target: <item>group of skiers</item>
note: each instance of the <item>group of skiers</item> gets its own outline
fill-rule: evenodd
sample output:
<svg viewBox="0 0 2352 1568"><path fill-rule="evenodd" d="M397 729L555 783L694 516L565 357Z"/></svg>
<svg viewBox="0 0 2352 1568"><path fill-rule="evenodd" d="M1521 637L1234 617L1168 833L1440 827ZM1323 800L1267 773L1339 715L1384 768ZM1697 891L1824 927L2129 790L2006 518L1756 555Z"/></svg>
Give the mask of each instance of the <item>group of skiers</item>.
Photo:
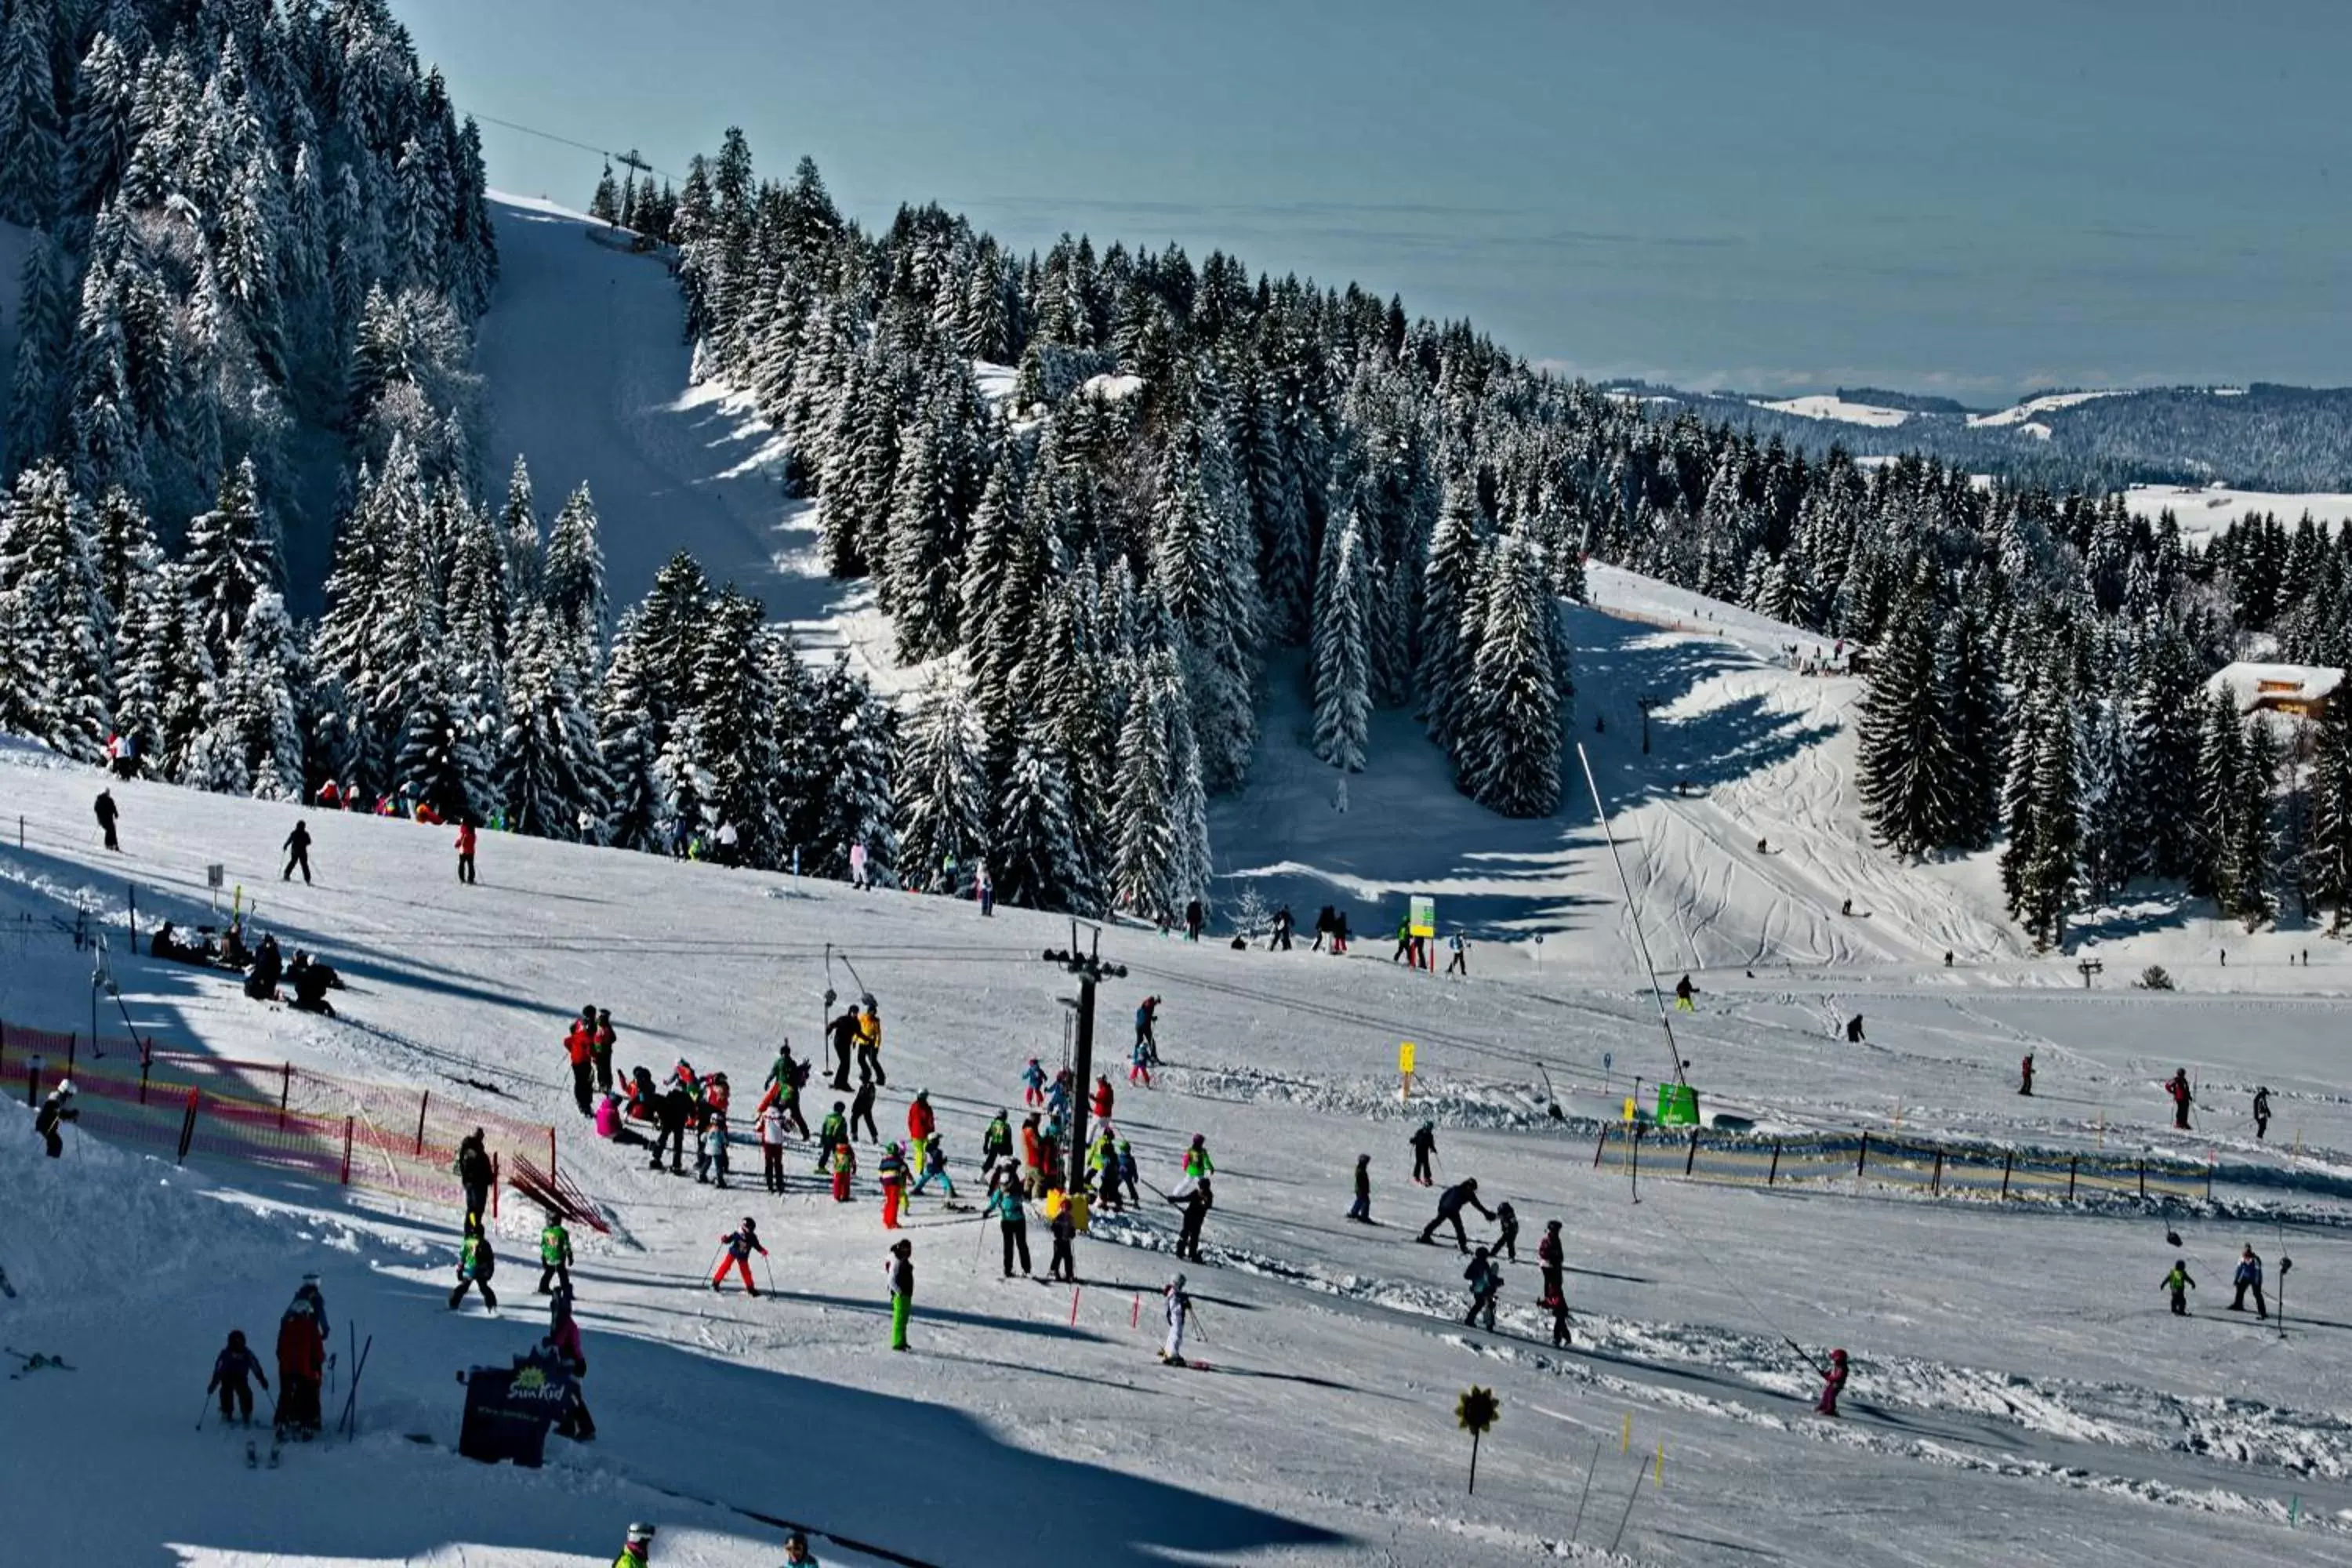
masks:
<svg viewBox="0 0 2352 1568"><path fill-rule="evenodd" d="M318 1276L310 1272L304 1278L281 1317L274 1352L279 1378L273 1397L273 1427L278 1437L308 1440L317 1436L323 1423L320 1393L326 1372L331 1325ZM272 1384L242 1330L231 1330L215 1362L205 1393L216 1395L221 1423L247 1427L253 1426L255 1383L268 1392Z"/></svg>

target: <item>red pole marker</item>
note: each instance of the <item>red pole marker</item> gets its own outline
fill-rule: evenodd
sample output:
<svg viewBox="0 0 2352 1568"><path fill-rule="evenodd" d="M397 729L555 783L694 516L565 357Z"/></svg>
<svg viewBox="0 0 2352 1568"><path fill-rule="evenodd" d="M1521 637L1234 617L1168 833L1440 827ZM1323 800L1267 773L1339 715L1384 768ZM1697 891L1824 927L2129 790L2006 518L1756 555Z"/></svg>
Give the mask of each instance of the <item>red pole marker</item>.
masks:
<svg viewBox="0 0 2352 1568"><path fill-rule="evenodd" d="M1069 1322L1074 1328L1077 1319L1080 1294L1080 1289L1074 1286Z"/></svg>

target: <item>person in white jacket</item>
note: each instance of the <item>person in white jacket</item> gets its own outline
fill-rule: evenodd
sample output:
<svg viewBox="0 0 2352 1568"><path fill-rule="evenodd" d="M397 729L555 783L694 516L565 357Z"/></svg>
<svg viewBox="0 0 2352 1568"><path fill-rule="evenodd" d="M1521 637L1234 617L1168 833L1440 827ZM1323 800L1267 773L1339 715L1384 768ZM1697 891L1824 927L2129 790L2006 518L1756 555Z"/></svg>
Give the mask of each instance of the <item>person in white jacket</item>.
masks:
<svg viewBox="0 0 2352 1568"><path fill-rule="evenodd" d="M1168 1328L1160 1360L1169 1364L1183 1363L1182 1342L1192 1310L1191 1298L1184 1289L1185 1276L1179 1274L1174 1276L1165 1289L1165 1312Z"/></svg>

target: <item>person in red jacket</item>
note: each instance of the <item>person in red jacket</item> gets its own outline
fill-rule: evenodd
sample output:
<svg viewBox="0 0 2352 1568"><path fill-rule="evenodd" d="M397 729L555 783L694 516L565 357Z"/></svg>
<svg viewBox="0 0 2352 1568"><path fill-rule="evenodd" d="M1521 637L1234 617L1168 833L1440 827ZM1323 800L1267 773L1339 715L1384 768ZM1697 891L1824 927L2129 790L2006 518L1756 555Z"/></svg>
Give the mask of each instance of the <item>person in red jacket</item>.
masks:
<svg viewBox="0 0 2352 1568"><path fill-rule="evenodd" d="M458 879L462 884L476 883L475 862L477 843L476 829L470 818L460 818L455 842L458 861L457 866Z"/></svg>
<svg viewBox="0 0 2352 1568"><path fill-rule="evenodd" d="M281 1437L289 1434L307 1439L318 1432L321 1423L320 1391L325 1359L324 1342L317 1317L307 1299L298 1296L281 1321L277 1344L280 1395L277 1409L277 1431Z"/></svg>
<svg viewBox="0 0 2352 1568"><path fill-rule="evenodd" d="M1819 1414L1833 1417L1838 1415L1838 1400L1848 1378L1848 1353L1842 1348L1833 1350L1830 1367L1822 1373L1824 1387L1816 1407Z"/></svg>
<svg viewBox="0 0 2352 1568"><path fill-rule="evenodd" d="M1033 1112L1024 1118L1021 1136L1023 1167L1027 1180L1029 1195L1035 1197L1042 1190L1045 1155L1038 1115Z"/></svg>
<svg viewBox="0 0 2352 1568"><path fill-rule="evenodd" d="M1091 1114L1098 1121L1110 1119L1114 1101L1114 1090L1107 1075L1098 1075L1091 1097Z"/></svg>
<svg viewBox="0 0 2352 1568"><path fill-rule="evenodd" d="M593 1047L596 1023L594 1006L583 1007L580 1017L572 1021L564 1044L571 1068L576 1103L582 1116L593 1116Z"/></svg>
<svg viewBox="0 0 2352 1568"><path fill-rule="evenodd" d="M2189 1130L2193 1094L2185 1068L2179 1068L2164 1088L2174 1102L2174 1127L2178 1130Z"/></svg>
<svg viewBox="0 0 2352 1568"><path fill-rule="evenodd" d="M937 1130L936 1117L929 1099L928 1089L919 1092L909 1106L908 1113L908 1149L919 1151Z"/></svg>

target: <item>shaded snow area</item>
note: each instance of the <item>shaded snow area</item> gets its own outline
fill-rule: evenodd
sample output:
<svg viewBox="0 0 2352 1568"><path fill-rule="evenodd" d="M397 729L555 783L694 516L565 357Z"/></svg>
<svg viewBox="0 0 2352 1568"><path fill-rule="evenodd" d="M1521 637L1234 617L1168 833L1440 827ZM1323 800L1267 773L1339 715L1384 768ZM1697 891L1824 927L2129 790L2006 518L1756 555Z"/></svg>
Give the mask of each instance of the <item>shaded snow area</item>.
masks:
<svg viewBox="0 0 2352 1568"><path fill-rule="evenodd" d="M316 886L273 877L294 807L121 784L123 853L93 843L90 771L0 747L0 806L26 826L0 847L0 1019L87 1028L92 963L67 935L80 907L110 921L120 1010L161 1045L393 1082L557 1125L561 1165L611 1216L611 1237L575 1227L595 1444L551 1439L546 1469L487 1468L455 1456L462 1368L520 1352L542 1324L529 1205L509 1191L496 1226L503 1318L448 1309L456 1215L202 1157L185 1168L69 1132L64 1159L39 1158L14 1064L0 1114L1 1343L67 1363L0 1383L0 1491L18 1561L166 1565L607 1564L632 1518L660 1524L659 1564L772 1565L785 1519L924 1564L1402 1563L2263 1564L2352 1561L2352 1326L2337 1305L2352 1267L2352 1099L2341 1079L2341 966L2230 965L2279 994L2146 993L2019 988L2055 965L1926 963L1918 952L1978 908L1964 878L1883 872L1887 910L1842 923L1833 896L1858 870L1802 870L1842 852L1838 739L1853 689L1772 666L1769 623L1705 624L1706 603L1604 573L1578 620L1583 716L1655 944L1739 949L1768 931L1822 962L1773 970L1710 965L1675 1035L1704 1101L1778 1131L1891 1131L2053 1158L2212 1162L2211 1199L1943 1197L1842 1170L1741 1185L1683 1181L1675 1134L1645 1141L1637 1207L1621 1160L1594 1168L1593 1136L1637 1072L1653 1080L1665 1058L1650 998L1635 985L1616 888L1584 816L1476 836L1422 746L1383 745L1340 832L1265 807L1263 847L1229 828L1221 843L1377 884L1450 867L1493 917L1549 923L1544 965L1479 944L1466 982L1395 967L1372 932L1346 958L1107 930L1099 1036L1145 1201L1076 1242L1079 1290L1002 1278L995 1231L925 1194L911 1211L918 1299L908 1354L888 1352L874 1147L848 1205L832 1203L796 1142L776 1196L740 1141L726 1194L597 1139L571 1107L561 1034L583 1002L612 1008L621 1065L727 1071L748 1109L780 1031L812 1047L824 987L876 994L885 1021L883 1132L928 1089L966 1199L986 1116L1019 1105L1021 1064L1061 1059L1068 976L1038 957L1070 935L1059 918L485 834L478 887L459 887L444 830L310 813ZM347 1325L372 1339L355 1440L291 1446L279 1470L246 1471L242 1436L195 1423L210 1360L231 1326L262 1346L303 1271L320 1274L348 1377ZM121 952L126 889L145 919L201 917L210 861L267 928L342 968L334 1020L247 1000L230 977ZM1413 1242L1433 1194L1409 1183L1406 1133L1424 1114L1437 1124L1439 1175L1514 1205L1523 1226L1493 1331L1464 1326L1461 1256ZM1154 1359L1181 1150L1200 1132L1217 1163L1187 1370ZM2231 1264L2242 1243L2293 1260L2289 1333L2228 1310ZM761 1300L706 1284L719 1235L752 1213L772 1254ZM1552 1348L1531 1252L1548 1219L1561 1220L1575 1342ZM1160 994L1162 1069L1149 1089L1116 1071L1142 995ZM1474 1382L1501 1398L1471 1499L1454 1402ZM1843 1418L1811 1413L1817 1377L1783 1339L1854 1360ZM2156 1081L2184 1066L2198 1087L2196 1129L2174 1132ZM2200 1284L2187 1318L2166 1310L2170 1229ZM1374 1226L1342 1220L1357 1153L1371 1154ZM1724 869L1762 820L1791 847ZM1625 692L1662 696L1647 760ZM1300 707L1267 734L1269 763L1294 750ZM2257 1142L2246 1106L2267 1085L2278 1119ZM1403 1039L1419 1050L1410 1102L1392 1072ZM878 1560L820 1537L825 1563Z"/></svg>

